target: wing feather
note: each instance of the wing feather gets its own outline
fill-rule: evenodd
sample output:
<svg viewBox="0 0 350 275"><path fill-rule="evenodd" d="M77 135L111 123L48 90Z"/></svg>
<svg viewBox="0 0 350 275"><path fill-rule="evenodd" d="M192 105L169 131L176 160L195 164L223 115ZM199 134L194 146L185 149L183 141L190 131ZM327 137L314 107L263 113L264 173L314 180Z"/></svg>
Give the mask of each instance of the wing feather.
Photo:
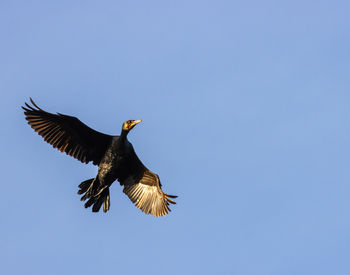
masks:
<svg viewBox="0 0 350 275"><path fill-rule="evenodd" d="M29 125L47 142L60 151L65 153L75 158L84 163L93 162L93 164L98 165L111 142L113 136L108 135L95 131L80 121L78 118L58 113L54 114L45 111L38 107L30 97L30 99L32 106L25 102L24 113Z"/></svg>
<svg viewBox="0 0 350 275"><path fill-rule="evenodd" d="M150 214L157 217L164 216L170 212L169 204L176 204L176 202L168 198L175 198L178 196L168 195L162 191L160 181L158 175L152 172L145 167L143 165L140 161L138 162L136 161L128 165L142 165L144 169L138 169L134 168L133 171L143 171L138 174L132 174L128 177L124 179L121 183L124 187L123 191L135 205L137 207L145 213Z"/></svg>

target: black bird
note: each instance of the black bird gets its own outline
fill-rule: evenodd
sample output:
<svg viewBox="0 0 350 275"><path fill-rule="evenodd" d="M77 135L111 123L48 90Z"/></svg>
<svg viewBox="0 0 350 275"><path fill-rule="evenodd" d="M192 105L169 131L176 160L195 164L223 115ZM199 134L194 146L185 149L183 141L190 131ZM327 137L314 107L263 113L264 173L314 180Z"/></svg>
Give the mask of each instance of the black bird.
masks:
<svg viewBox="0 0 350 275"><path fill-rule="evenodd" d="M96 177L85 181L80 184L78 194L84 194L81 198L82 202L86 200L85 208L92 206L92 212L98 212L103 204L104 213L108 211L110 207L110 199L109 188L116 179L123 187L123 191L137 207L147 214L151 214L157 217L165 215L170 211L169 204L177 204L170 198L176 198L177 196L168 195L162 191L160 180L158 175L147 169L139 159L135 152L131 143L127 140L127 136L130 130L142 120L129 120L123 123L120 137L103 134L92 129L80 121L78 118L58 113L54 114L45 111L38 107L30 97L33 107L26 103L26 107L22 107L29 125L50 144L55 148L77 159L83 163L89 163L91 160L94 165L98 165L98 172Z"/></svg>

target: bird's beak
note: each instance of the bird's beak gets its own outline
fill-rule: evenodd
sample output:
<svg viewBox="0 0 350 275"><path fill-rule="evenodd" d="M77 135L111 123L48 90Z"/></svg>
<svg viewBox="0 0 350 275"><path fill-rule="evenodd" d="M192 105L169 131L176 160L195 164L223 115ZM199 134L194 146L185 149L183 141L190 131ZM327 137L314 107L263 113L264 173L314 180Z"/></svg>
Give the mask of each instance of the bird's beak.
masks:
<svg viewBox="0 0 350 275"><path fill-rule="evenodd" d="M143 121L141 120L136 120L133 122L133 126L137 125L139 123Z"/></svg>

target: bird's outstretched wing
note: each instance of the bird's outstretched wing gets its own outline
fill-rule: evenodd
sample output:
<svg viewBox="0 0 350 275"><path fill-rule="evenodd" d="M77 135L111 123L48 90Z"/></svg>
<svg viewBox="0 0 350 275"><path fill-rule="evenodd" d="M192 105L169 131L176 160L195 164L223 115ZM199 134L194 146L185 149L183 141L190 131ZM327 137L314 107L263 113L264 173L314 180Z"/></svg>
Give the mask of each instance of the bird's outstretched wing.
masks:
<svg viewBox="0 0 350 275"><path fill-rule="evenodd" d="M113 137L96 131L92 129L80 121L78 118L58 113L54 114L45 111L38 107L30 97L33 107L26 103L25 102L26 107L22 107L29 125L50 144L55 148L75 158L84 163L92 162L97 166L111 142Z"/></svg>
<svg viewBox="0 0 350 275"><path fill-rule="evenodd" d="M119 174L119 183L124 186L123 191L137 207L145 213L158 217L168 214L170 212L169 203L176 204L171 198L176 198L177 196L168 195L162 191L160 181L158 175L147 169L138 158L135 152L133 150L129 157L128 161L125 162L124 167L120 167Z"/></svg>

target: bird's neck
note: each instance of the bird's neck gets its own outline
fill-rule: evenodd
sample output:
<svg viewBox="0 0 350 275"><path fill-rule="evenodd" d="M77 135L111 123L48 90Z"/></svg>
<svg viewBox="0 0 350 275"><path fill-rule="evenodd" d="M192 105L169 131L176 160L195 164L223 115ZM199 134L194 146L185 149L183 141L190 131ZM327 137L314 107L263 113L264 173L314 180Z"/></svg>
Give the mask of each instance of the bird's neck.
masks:
<svg viewBox="0 0 350 275"><path fill-rule="evenodd" d="M128 130L125 130L123 128L120 136L120 138L122 141L126 141L127 140L127 136L129 132Z"/></svg>

